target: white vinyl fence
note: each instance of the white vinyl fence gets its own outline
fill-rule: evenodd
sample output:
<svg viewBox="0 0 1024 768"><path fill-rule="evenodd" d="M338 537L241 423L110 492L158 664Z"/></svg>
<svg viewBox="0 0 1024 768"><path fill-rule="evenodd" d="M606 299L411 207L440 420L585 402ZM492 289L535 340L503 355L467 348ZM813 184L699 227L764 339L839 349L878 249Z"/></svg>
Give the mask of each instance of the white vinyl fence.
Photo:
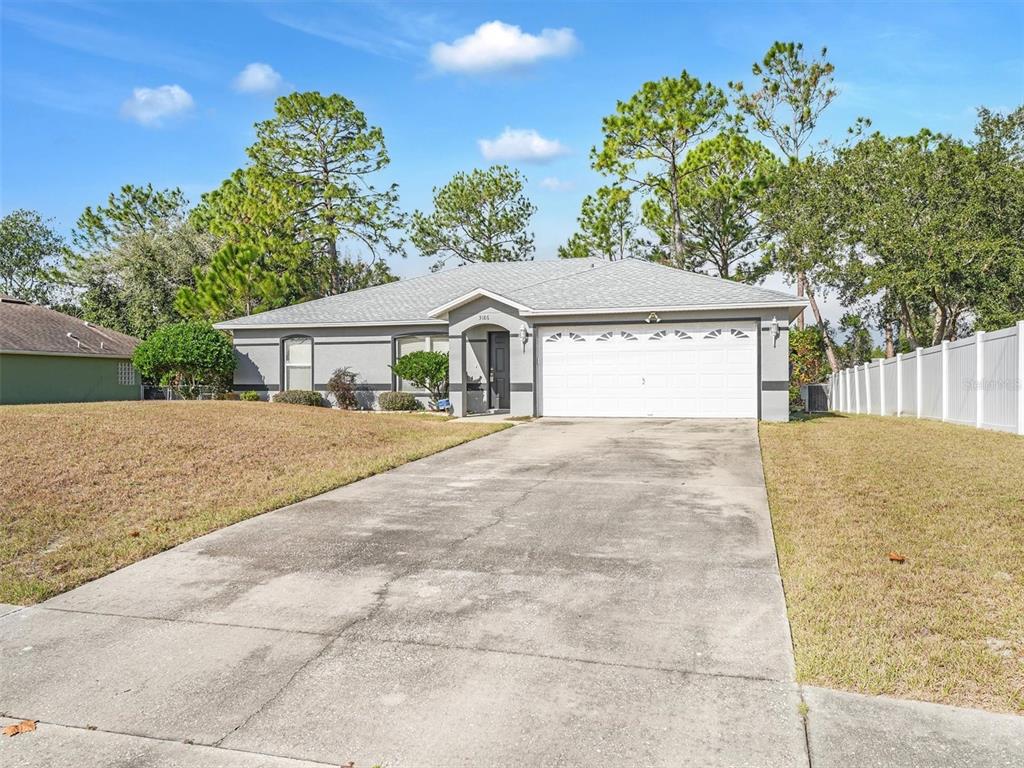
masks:
<svg viewBox="0 0 1024 768"><path fill-rule="evenodd" d="M938 419L944 421L1024 435L1024 320L1013 327L991 332L980 332L974 336L886 359L879 359L837 372L830 377L829 404L831 410L842 412Z"/></svg>

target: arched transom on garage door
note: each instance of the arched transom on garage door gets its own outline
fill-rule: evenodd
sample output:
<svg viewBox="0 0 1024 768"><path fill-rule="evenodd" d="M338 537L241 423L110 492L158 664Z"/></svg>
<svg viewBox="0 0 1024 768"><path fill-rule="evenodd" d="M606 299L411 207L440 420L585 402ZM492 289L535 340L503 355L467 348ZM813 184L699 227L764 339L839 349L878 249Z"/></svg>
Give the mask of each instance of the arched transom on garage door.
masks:
<svg viewBox="0 0 1024 768"><path fill-rule="evenodd" d="M542 416L576 416L757 418L758 323L752 321L734 322L582 325L538 328L540 381L538 407Z"/></svg>

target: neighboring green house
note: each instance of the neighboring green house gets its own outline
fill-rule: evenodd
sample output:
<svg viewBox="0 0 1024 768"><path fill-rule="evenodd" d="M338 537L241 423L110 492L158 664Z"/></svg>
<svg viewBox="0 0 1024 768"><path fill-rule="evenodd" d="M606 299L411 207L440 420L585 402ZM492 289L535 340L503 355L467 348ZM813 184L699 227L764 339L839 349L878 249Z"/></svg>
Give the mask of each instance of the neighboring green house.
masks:
<svg viewBox="0 0 1024 768"><path fill-rule="evenodd" d="M142 394L140 378L131 364L131 354L140 340L13 297L0 296L0 404L103 401L108 400L139 400Z"/></svg>

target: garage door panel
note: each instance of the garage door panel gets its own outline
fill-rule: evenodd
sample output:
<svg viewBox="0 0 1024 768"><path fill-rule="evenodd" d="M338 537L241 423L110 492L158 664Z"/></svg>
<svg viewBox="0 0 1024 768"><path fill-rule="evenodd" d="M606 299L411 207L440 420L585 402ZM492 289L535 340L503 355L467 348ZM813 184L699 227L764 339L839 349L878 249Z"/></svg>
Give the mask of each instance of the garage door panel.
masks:
<svg viewBox="0 0 1024 768"><path fill-rule="evenodd" d="M757 336L753 323L733 323L721 326L709 322L647 325L570 326L548 329L541 334L540 387L540 413L556 416L757 417Z"/></svg>

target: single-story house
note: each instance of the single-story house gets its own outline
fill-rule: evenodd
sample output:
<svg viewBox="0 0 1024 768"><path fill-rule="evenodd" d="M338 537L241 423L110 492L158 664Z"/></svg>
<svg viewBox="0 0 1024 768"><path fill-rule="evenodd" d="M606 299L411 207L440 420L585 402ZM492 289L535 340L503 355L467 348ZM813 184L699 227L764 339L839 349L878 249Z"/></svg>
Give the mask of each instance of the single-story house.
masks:
<svg viewBox="0 0 1024 768"><path fill-rule="evenodd" d="M525 416L724 417L788 420L788 326L805 307L805 300L785 293L667 267L642 260L568 259L564 260L471 264L218 323L217 327L232 333L237 359L235 389L271 393L284 389L322 389L334 370L345 365L358 373L363 405L373 407L379 392L412 388L395 377L390 367L397 358L415 350L437 350L449 353L450 401L457 416L498 410Z"/></svg>
<svg viewBox="0 0 1024 768"><path fill-rule="evenodd" d="M10 296L0 296L0 404L101 401L112 400L139 400L142 395L141 381L130 360L139 339Z"/></svg>

